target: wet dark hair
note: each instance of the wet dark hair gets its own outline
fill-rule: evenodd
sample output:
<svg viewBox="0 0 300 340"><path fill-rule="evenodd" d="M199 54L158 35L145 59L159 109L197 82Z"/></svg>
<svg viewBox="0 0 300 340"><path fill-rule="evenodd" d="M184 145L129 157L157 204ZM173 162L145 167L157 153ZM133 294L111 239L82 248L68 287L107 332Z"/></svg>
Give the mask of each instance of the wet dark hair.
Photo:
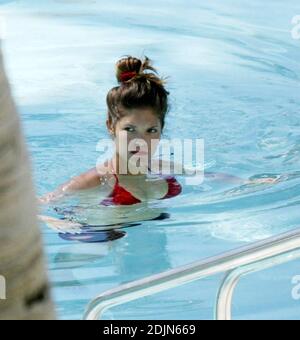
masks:
<svg viewBox="0 0 300 340"><path fill-rule="evenodd" d="M117 121L126 115L125 109L151 108L161 121L162 128L164 127L166 115L169 109L168 97L169 93L165 88L166 78L158 77L156 69L152 66L152 62L146 55L143 61L137 58L130 56L125 56L116 63L116 76L119 86L113 88L108 92L106 100L108 109L108 119L110 124L115 125ZM144 72L147 70L154 71L152 72Z"/></svg>

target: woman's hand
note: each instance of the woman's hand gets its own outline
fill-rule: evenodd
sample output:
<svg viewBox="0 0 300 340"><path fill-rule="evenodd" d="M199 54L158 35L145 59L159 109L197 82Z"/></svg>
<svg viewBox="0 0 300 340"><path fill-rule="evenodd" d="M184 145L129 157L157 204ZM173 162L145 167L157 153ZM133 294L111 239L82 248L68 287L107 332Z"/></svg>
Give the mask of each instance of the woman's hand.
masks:
<svg viewBox="0 0 300 340"><path fill-rule="evenodd" d="M63 198L64 195L63 194L59 194L54 192L51 192L37 198L38 204L39 204L43 205L48 204L52 202L58 201L59 199Z"/></svg>
<svg viewBox="0 0 300 340"><path fill-rule="evenodd" d="M246 184L254 185L267 184L275 184L279 182L280 180L279 176L278 178L274 178L268 177L270 178L262 178L252 179L247 181Z"/></svg>
<svg viewBox="0 0 300 340"><path fill-rule="evenodd" d="M48 193L47 195L45 195L41 197L37 197L37 200L39 204L43 205L44 204L48 204L51 200L51 198Z"/></svg>

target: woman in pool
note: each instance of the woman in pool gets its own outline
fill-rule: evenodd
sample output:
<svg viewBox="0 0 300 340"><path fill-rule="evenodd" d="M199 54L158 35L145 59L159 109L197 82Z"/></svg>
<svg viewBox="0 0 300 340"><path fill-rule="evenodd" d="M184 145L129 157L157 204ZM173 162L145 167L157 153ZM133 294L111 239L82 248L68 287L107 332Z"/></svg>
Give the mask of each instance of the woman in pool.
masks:
<svg viewBox="0 0 300 340"><path fill-rule="evenodd" d="M128 174L120 175L120 165L125 163L135 156L148 160L150 166L151 158L156 150L151 148L151 141L160 140L165 123L166 116L168 109L168 92L164 86L164 81L153 73L145 73L146 70L156 71L151 65L150 61L146 56L144 61L131 57L127 57L118 61L116 65L116 76L120 86L112 88L107 95L108 116L107 121L107 127L116 144L116 153L114 157L101 166L96 167L72 179L53 192L41 198L42 202L48 203L61 197L65 194L72 191L88 189L102 185L103 190L107 189L109 197L101 204L110 205L130 205L151 199L161 199L168 198L178 195L181 191L180 185L174 177L162 178L156 182L146 182L146 173L135 175L128 168ZM127 145L139 139L145 141L148 152L141 150L139 152L129 151L125 154L118 148L126 142L126 133L128 137ZM113 190L111 193L111 184L113 184Z"/></svg>
<svg viewBox="0 0 300 340"><path fill-rule="evenodd" d="M69 180L54 191L40 198L40 203L50 203L58 200L69 193L100 187L102 192L106 193L106 198L99 203L104 206L114 205L125 206L137 204L151 200L168 199L179 195L183 188L173 175L160 175L154 180L149 181L148 176L152 171L151 167L154 163L153 158L164 128L166 115L169 109L168 98L169 92L164 88L165 80L159 77L149 58L145 57L145 61L129 56L118 61L116 65L116 75L119 86L112 88L107 95L106 101L108 109L107 126L109 132L115 142L116 150L114 157L103 164ZM53 226L64 223L70 228L73 224L68 221L57 220L42 215L41 219ZM231 180L245 183L247 182L235 177L219 174L206 174L209 176L213 176L219 179ZM129 162L140 160L139 167L140 173L133 172ZM139 145L135 150L131 151L121 146L134 145L138 140L144 142L144 146ZM121 167L127 169L126 175L120 172ZM263 182L272 182L272 179L264 179ZM146 73L147 69L153 72ZM159 161L160 167L163 162Z"/></svg>

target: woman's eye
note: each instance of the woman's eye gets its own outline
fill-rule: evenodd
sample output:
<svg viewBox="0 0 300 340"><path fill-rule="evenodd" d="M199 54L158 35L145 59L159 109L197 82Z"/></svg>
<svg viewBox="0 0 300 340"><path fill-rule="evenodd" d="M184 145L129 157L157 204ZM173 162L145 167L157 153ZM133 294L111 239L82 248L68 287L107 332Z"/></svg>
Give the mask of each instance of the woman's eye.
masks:
<svg viewBox="0 0 300 340"><path fill-rule="evenodd" d="M134 128L130 127L127 127L123 129L126 131L129 132L134 132Z"/></svg>
<svg viewBox="0 0 300 340"><path fill-rule="evenodd" d="M158 130L154 128L147 131L150 133L157 133L158 131Z"/></svg>

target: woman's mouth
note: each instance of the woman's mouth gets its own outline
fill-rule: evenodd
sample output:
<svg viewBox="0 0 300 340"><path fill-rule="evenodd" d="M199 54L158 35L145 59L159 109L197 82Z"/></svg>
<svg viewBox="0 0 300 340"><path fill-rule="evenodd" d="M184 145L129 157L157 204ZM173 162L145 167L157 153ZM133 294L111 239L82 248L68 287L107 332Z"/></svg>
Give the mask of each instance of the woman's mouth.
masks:
<svg viewBox="0 0 300 340"><path fill-rule="evenodd" d="M141 148L142 147L137 146L136 150L134 150L130 151L130 154L133 155L144 156L148 155L148 151Z"/></svg>
<svg viewBox="0 0 300 340"><path fill-rule="evenodd" d="M135 155L141 156L145 156L148 155L148 152L137 150L135 151L130 151L130 154Z"/></svg>

